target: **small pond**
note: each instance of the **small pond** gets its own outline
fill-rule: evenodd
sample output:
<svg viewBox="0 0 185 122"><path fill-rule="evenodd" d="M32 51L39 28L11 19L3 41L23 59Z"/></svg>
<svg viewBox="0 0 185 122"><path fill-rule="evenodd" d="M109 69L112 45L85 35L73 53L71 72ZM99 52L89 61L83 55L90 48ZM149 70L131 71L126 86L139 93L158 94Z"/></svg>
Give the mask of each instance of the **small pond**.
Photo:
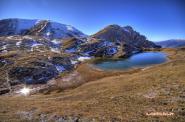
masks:
<svg viewBox="0 0 185 122"><path fill-rule="evenodd" d="M132 68L143 67L149 66L157 64L164 63L166 60L167 62L167 54L160 52L144 52L142 53L134 54L134 55L128 58L122 58L115 60L101 60L95 61L94 66L100 69L105 70L124 70Z"/></svg>

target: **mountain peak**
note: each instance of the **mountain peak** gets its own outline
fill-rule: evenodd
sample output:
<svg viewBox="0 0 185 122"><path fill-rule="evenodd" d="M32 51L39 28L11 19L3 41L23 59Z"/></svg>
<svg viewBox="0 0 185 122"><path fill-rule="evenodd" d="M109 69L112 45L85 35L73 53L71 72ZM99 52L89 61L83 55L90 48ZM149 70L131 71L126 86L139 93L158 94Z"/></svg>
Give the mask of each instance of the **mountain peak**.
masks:
<svg viewBox="0 0 185 122"><path fill-rule="evenodd" d="M60 39L74 37L82 37L86 36L86 35L82 33L82 32L70 25L67 25L56 22L49 20L42 20L32 19L34 20L26 19L11 18L9 19L0 20L0 36L18 35L27 35L40 36L45 37L51 39L58 38Z"/></svg>
<svg viewBox="0 0 185 122"><path fill-rule="evenodd" d="M122 28L132 31L134 30L131 26L127 25L128 26L125 26Z"/></svg>
<svg viewBox="0 0 185 122"><path fill-rule="evenodd" d="M92 35L92 37L100 39L108 40L113 42L125 44L131 46L129 47L138 48L153 48L157 47L154 43L147 40L146 37L137 32L130 26L121 27L121 26L114 24L112 25L110 25L106 27L98 32L96 34Z"/></svg>
<svg viewBox="0 0 185 122"><path fill-rule="evenodd" d="M126 29L130 31L131 31L135 30L130 26L128 25L123 27L119 25L115 24L112 24L107 26L103 29L109 29L107 28L112 29L121 29L125 30Z"/></svg>
<svg viewBox="0 0 185 122"><path fill-rule="evenodd" d="M120 28L121 26L116 24L112 24L110 25L109 25L106 27L105 28L109 27L114 28Z"/></svg>

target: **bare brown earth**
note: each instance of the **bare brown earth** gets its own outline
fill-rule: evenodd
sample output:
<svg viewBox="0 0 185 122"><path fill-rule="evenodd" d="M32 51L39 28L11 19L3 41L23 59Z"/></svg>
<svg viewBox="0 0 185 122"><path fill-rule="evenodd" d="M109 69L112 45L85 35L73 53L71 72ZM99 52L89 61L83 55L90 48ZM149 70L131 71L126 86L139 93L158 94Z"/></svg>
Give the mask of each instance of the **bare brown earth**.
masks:
<svg viewBox="0 0 185 122"><path fill-rule="evenodd" d="M107 72L95 69L86 64L81 65L73 72L79 81L83 80L86 83L76 88L65 90L55 90L46 94L40 93L28 96L8 95L10 96L0 96L0 121L39 121L43 120L50 121L59 121L66 120L71 121L108 121L138 121L140 122L147 121L181 122L185 122L185 48L180 48L178 49L164 49L161 51L168 53L169 57L169 61L163 64L158 65L142 69L133 69L129 71L121 72ZM61 79L57 79L58 86L61 86L62 82L66 83L67 81Z"/></svg>

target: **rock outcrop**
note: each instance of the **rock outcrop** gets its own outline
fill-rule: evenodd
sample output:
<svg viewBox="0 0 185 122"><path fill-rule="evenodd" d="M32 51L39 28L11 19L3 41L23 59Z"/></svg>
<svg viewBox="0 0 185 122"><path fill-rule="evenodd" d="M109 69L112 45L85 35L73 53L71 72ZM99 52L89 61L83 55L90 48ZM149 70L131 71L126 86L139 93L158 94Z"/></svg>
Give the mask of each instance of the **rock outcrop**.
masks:
<svg viewBox="0 0 185 122"><path fill-rule="evenodd" d="M37 62L32 62L36 64L35 65L31 67L25 67L27 66L22 67L18 67L12 68L9 72L9 76L11 79L11 81L17 80L23 83L28 84L36 84L45 83L49 80L58 75L56 68L52 65L46 65L45 63Z"/></svg>

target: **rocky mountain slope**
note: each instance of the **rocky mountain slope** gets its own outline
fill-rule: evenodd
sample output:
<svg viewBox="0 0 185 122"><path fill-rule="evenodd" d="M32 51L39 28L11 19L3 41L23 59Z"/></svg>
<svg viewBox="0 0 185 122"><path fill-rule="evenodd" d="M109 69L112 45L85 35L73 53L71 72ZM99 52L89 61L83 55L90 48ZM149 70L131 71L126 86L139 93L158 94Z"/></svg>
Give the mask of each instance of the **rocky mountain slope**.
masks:
<svg viewBox="0 0 185 122"><path fill-rule="evenodd" d="M170 40L169 40L157 42L155 44L159 45L165 48L174 48L181 47L185 46L185 40L181 39L172 39Z"/></svg>
<svg viewBox="0 0 185 122"><path fill-rule="evenodd" d="M142 51L147 48L158 48L160 47L149 41L143 36L136 32L130 27L121 27L117 25L111 25L107 27L101 31L91 36L87 36L73 27L66 25L46 20L35 20L13 19L6 19L4 20L0 20L0 76L1 74L0 83L0 94L10 91L10 86L12 88L18 84L45 84L50 80L68 72L72 72L78 64L88 59L99 57L102 58L111 58L126 57L138 52Z"/></svg>
<svg viewBox="0 0 185 122"><path fill-rule="evenodd" d="M142 35L135 31L132 27L128 26L122 27L118 25L110 25L108 26L96 33L97 34L92 35L92 37L100 39L108 40L114 43L123 47L124 52L127 52L127 55L143 50L145 48L160 48L160 46L158 46L152 42L147 40L145 36Z"/></svg>

